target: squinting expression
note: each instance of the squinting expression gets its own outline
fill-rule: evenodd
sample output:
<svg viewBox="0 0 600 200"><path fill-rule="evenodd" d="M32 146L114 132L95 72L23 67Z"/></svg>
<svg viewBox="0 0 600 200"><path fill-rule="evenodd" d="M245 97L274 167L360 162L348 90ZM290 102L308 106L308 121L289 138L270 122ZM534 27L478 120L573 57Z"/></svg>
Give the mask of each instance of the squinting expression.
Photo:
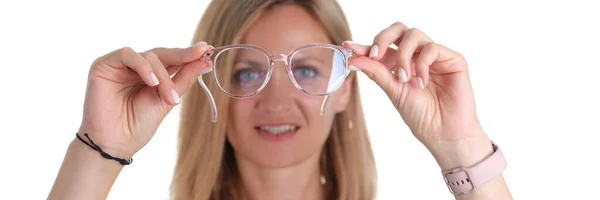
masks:
<svg viewBox="0 0 600 200"><path fill-rule="evenodd" d="M272 76L264 89L257 95L247 99L231 99L229 106L229 118L227 132L227 137L234 149L237 159L243 159L262 167L283 167L295 165L315 156L319 156L324 143L329 135L335 113L343 111L349 99L350 81L346 81L338 91L329 96L324 115L320 116L320 108L324 97L312 96L297 90L292 83L288 75L283 62L278 62L274 67ZM331 43L325 31L317 20L301 7L292 5L280 5L266 12L252 26L245 34L241 43L256 45L273 54L286 54L299 46L317 43ZM297 55L307 57L301 66L297 67L292 66L293 76L299 81L306 81L318 75L318 71L310 68L311 63L319 63L318 56L304 55ZM250 81L261 78L259 74L254 74L244 69L244 63L239 63L233 66L234 75L232 81Z"/></svg>

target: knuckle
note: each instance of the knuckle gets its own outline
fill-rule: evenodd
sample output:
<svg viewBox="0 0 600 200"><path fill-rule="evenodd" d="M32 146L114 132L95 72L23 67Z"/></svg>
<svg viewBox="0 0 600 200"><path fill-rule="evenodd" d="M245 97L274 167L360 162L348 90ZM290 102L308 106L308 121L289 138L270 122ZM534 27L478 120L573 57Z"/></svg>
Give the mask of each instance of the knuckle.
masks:
<svg viewBox="0 0 600 200"><path fill-rule="evenodd" d="M416 28L412 28L408 30L408 34L415 36L420 36L424 35L424 34L420 29Z"/></svg>
<svg viewBox="0 0 600 200"><path fill-rule="evenodd" d="M161 47L157 47L153 48L147 51L150 52L156 52L165 50L167 48Z"/></svg>
<svg viewBox="0 0 600 200"><path fill-rule="evenodd" d="M131 48L125 47L122 48L114 50L113 51L99 57L95 58L92 62L92 68L97 67L100 65L103 65L107 60L117 58L122 58L122 52L131 50Z"/></svg>
<svg viewBox="0 0 600 200"><path fill-rule="evenodd" d="M118 55L123 56L127 55L135 51L132 48L128 47L122 47L124 48L120 48L117 52Z"/></svg>
<svg viewBox="0 0 600 200"><path fill-rule="evenodd" d="M383 34L383 32L380 33L375 36L375 39L372 40L374 40L373 43L375 43L375 44L380 42L384 40L384 38L386 38Z"/></svg>
<svg viewBox="0 0 600 200"><path fill-rule="evenodd" d="M395 22L394 23L390 25L390 27L395 26L402 27L406 27L406 25L404 23L397 21Z"/></svg>
<svg viewBox="0 0 600 200"><path fill-rule="evenodd" d="M132 55L137 53L131 48L129 47L125 47L118 49L115 56L116 56L117 59L122 60L129 59L127 58L131 56Z"/></svg>
<svg viewBox="0 0 600 200"><path fill-rule="evenodd" d="M437 52L438 50L438 45L437 47L436 43L432 42L428 43L423 47L423 48L431 52Z"/></svg>
<svg viewBox="0 0 600 200"><path fill-rule="evenodd" d="M381 40L385 40L387 38L393 37L393 36L397 34L397 33L394 32L395 29L392 27L388 27L380 32L376 35L375 39L379 41Z"/></svg>
<svg viewBox="0 0 600 200"><path fill-rule="evenodd" d="M168 50L167 48L163 47L155 47L145 52L153 53L157 56Z"/></svg>
<svg viewBox="0 0 600 200"><path fill-rule="evenodd" d="M382 41L384 41L388 39L392 39L396 37L407 29L406 25L401 22L395 22L377 34L374 40L377 42ZM388 42L392 42L394 41L390 41Z"/></svg>
<svg viewBox="0 0 600 200"><path fill-rule="evenodd" d="M385 42L388 38L392 38L396 33L393 32L392 29L386 29L384 30L378 34L377 34L375 38L375 42Z"/></svg>
<svg viewBox="0 0 600 200"><path fill-rule="evenodd" d="M414 27L412 28L410 28L409 31L414 32L420 32L422 31L418 28Z"/></svg>
<svg viewBox="0 0 600 200"><path fill-rule="evenodd" d="M92 61L92 67L96 66L104 60L106 56L100 56L102 57L98 57Z"/></svg>
<svg viewBox="0 0 600 200"><path fill-rule="evenodd" d="M383 34L385 33L383 31L379 33L375 36L374 41L374 43L378 43L380 41L384 38Z"/></svg>
<svg viewBox="0 0 600 200"><path fill-rule="evenodd" d="M148 60L157 58L157 57L156 53L155 53L151 51L146 51L148 52L145 52L141 54L142 56L143 57Z"/></svg>

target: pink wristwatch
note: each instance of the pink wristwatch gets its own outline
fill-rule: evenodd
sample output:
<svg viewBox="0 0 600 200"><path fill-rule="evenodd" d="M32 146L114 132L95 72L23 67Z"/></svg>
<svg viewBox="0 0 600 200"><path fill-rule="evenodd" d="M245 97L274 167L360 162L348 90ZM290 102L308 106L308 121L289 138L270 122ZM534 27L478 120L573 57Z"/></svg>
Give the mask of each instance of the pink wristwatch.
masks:
<svg viewBox="0 0 600 200"><path fill-rule="evenodd" d="M461 194L468 193L474 189L488 182L503 172L507 164L503 154L496 144L492 142L494 153L482 161L470 167L460 167L442 172L445 181L449 189L452 194Z"/></svg>

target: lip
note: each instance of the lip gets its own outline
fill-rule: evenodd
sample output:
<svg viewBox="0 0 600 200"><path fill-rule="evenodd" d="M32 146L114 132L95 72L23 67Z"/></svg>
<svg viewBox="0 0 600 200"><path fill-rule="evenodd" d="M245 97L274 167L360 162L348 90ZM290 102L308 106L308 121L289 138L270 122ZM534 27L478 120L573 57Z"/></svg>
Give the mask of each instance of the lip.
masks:
<svg viewBox="0 0 600 200"><path fill-rule="evenodd" d="M298 127L300 127L297 123L289 122L260 122L255 124L255 127L264 126L277 126L286 125L290 125Z"/></svg>
<svg viewBox="0 0 600 200"><path fill-rule="evenodd" d="M266 123L260 123L253 127L259 136L260 136L267 141L278 142L284 141L291 138L296 135L296 134L301 128L300 126L295 123L281 122L270 122ZM277 135L273 135L268 133L264 131L259 128L261 126L280 126L283 125L291 125L296 127L296 129L292 131L285 132Z"/></svg>

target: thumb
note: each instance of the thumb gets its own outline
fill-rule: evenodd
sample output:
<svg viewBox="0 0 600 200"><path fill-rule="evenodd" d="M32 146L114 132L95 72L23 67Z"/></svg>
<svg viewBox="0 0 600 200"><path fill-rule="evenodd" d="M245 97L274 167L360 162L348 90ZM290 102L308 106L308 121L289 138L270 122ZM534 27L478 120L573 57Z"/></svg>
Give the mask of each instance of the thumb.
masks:
<svg viewBox="0 0 600 200"><path fill-rule="evenodd" d="M388 96L396 96L398 91L399 93L400 91L399 87L403 84L401 84L396 76L392 74L390 70L382 62L376 61L364 56L360 56L362 57L357 57L350 60L349 64L351 68L354 67L358 68L372 80L388 94Z"/></svg>
<svg viewBox="0 0 600 200"><path fill-rule="evenodd" d="M204 59L193 58L197 60L195 60L183 65L177 73L173 77L174 88L177 93L177 95L181 96L188 90L189 90L196 81L199 75L212 71L212 67L210 62ZM206 51L215 48L210 45L205 45L205 43L201 42L202 45L195 45L194 47L201 46L193 53L196 55L203 55Z"/></svg>
<svg viewBox="0 0 600 200"><path fill-rule="evenodd" d="M183 66L181 70L173 77L174 88L177 93L181 96L188 90L189 90L196 81L199 75L210 72L212 70L212 66L206 61L201 59L196 61L191 62Z"/></svg>

